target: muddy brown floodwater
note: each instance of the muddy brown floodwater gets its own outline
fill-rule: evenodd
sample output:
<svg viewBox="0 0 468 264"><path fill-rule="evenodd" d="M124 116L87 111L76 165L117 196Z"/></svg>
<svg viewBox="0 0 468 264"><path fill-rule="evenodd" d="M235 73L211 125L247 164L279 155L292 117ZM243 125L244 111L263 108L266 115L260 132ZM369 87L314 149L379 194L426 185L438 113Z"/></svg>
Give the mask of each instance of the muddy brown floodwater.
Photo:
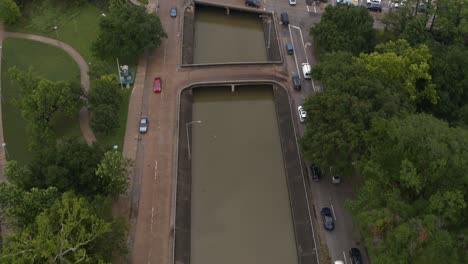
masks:
<svg viewBox="0 0 468 264"><path fill-rule="evenodd" d="M203 87L193 89L193 121L202 121L191 124L192 138L192 147L191 152L192 164L191 231L191 264L293 264L298 262L289 200L274 102L272 86L238 86L233 94L229 87Z"/></svg>
<svg viewBox="0 0 468 264"><path fill-rule="evenodd" d="M204 7L197 7L195 14L195 19L193 57L193 63L197 64L210 63L249 62L263 62L267 61L266 47L261 19L258 14L242 12L231 9L229 16L226 12L226 9L202 6Z"/></svg>

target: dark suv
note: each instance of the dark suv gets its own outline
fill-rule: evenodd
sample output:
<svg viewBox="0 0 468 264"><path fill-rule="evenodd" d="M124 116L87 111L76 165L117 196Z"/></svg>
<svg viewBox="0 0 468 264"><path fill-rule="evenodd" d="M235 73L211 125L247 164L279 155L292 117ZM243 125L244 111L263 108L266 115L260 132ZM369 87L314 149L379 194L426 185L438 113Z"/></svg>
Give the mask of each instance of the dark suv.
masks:
<svg viewBox="0 0 468 264"><path fill-rule="evenodd" d="M357 248L351 248L349 252L350 257L351 261L352 264L363 264L360 250Z"/></svg>
<svg viewBox="0 0 468 264"><path fill-rule="evenodd" d="M313 165L310 165L310 174L313 182L314 181L319 181L322 176L322 172L321 168L315 165L316 164L311 164Z"/></svg>
<svg viewBox="0 0 468 264"><path fill-rule="evenodd" d="M292 77L293 88L296 90L299 90L297 91L301 90L301 81L299 77L299 76L294 74Z"/></svg>
<svg viewBox="0 0 468 264"><path fill-rule="evenodd" d="M259 8L260 6L260 2L257 0L246 0L245 3L246 6L249 6Z"/></svg>
<svg viewBox="0 0 468 264"><path fill-rule="evenodd" d="M368 4L367 2L367 6L366 8L370 11L378 12L382 12L382 5L379 3L373 2L369 2Z"/></svg>

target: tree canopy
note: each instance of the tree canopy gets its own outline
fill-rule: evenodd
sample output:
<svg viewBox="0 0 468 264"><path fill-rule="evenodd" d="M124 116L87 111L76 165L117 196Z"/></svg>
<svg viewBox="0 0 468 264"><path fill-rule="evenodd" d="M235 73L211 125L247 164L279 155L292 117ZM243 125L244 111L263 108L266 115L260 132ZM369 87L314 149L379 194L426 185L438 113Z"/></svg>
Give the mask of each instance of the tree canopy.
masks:
<svg viewBox="0 0 468 264"><path fill-rule="evenodd" d="M466 227L468 214L466 209L468 193L467 188L468 177L466 173L468 166L468 132L460 128L450 128L447 123L425 114L418 114L374 122L367 143L372 146L368 160L363 164L364 185L359 191L356 199L348 204L352 210L371 247L370 254L373 263L416 263L414 259L424 259L424 263L463 263L463 243L458 245L457 240L460 236L460 228ZM465 229L461 234L465 241L468 234Z"/></svg>
<svg viewBox="0 0 468 264"><path fill-rule="evenodd" d="M315 26L311 28L310 32L314 39L317 48L320 53L332 52L333 51L347 51L356 55L365 51L370 51L374 43L375 33L373 27L373 19L365 8L357 7L350 5L343 5L331 6L332 5L326 7L319 23L315 24Z"/></svg>
<svg viewBox="0 0 468 264"><path fill-rule="evenodd" d="M404 40L378 45L376 51L368 54L362 53L356 57L352 57L350 53L342 52L325 54L323 61L313 69L314 78L322 81L325 90L322 94L310 97L306 100L304 106L310 117L307 122L307 128L301 142L306 158L325 166L334 166L338 173L350 168L352 163L360 160L368 151L364 139L373 119L393 117L401 112L414 112L418 102L425 100L431 104L437 101L435 87L432 83L429 71L429 62L431 57L427 47L423 45L419 47L413 48Z"/></svg>
<svg viewBox="0 0 468 264"><path fill-rule="evenodd" d="M2 19L5 24L14 24L18 20L21 15L20 10L18 6L14 0L3 0L1 1L0 2L0 19Z"/></svg>
<svg viewBox="0 0 468 264"><path fill-rule="evenodd" d="M143 7L136 6L127 2L118 1L111 5L109 12L106 16L101 18L100 23L100 31L97 39L93 42L92 47L93 54L97 57L103 59L116 58L120 58L126 61L133 62L148 48L156 48L160 46L162 38L166 38L166 34L163 29L158 16L154 13L146 13Z"/></svg>
<svg viewBox="0 0 468 264"><path fill-rule="evenodd" d="M104 236L112 230L112 223L100 218L91 205L85 198L76 197L73 193L63 193L61 199L56 200L52 206L39 214L31 225L20 230L16 230L5 238L3 250L0 254L1 260L11 263L109 263L110 259L103 258L102 254L107 254L107 252L95 252L92 248L95 241Z"/></svg>

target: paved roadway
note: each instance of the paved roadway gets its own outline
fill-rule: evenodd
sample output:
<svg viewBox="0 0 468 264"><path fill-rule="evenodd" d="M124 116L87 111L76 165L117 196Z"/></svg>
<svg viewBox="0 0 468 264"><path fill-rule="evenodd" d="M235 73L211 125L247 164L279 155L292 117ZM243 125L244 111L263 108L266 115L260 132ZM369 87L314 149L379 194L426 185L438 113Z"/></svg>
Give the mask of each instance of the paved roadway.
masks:
<svg viewBox="0 0 468 264"><path fill-rule="evenodd" d="M369 263L367 255L361 244L357 228L354 228L351 214L348 210L344 208L344 202L353 195L351 186L348 181L338 186L332 184L327 171L324 172L328 175L319 182L312 182L310 188L314 206L316 219L319 224L319 231L322 237L327 243L331 260L343 260L347 263L351 263L349 256L349 249L353 247L358 247L362 251L364 263ZM313 66L317 64L317 59L311 48L313 41L309 36L309 28L319 21L326 5L313 2L311 6L307 6L305 0L298 0L296 6L290 6L287 0L265 0L265 4L266 10L275 12L279 21L279 14L287 11L290 21L290 26L281 25L279 35L283 43L289 42L293 43L294 49L294 55L287 55L285 60L290 74L297 73L302 77L301 63L308 62ZM309 96L321 91L321 86L319 82L311 80L311 81L302 79L303 82L301 91L293 91L291 94L294 101L294 110L303 103L305 97ZM328 207L332 208L336 222L335 230L330 232L325 230L321 224L320 211L321 207ZM383 24L379 20L383 14L371 12L371 14L374 18L374 28L383 28ZM383 0L382 3L384 13L389 11L390 0ZM299 134L303 135L304 127L299 124ZM337 1L333 0L329 3L335 5ZM365 5L365 0L360 4Z"/></svg>
<svg viewBox="0 0 468 264"><path fill-rule="evenodd" d="M121 214L130 214L130 256L127 263L171 263L173 243L173 191L175 183L175 167L178 117L177 102L178 93L184 87L192 83L211 81L231 81L253 79L263 80L267 79L277 81L289 88L295 110L303 101L304 97L320 90L320 84L315 81L303 81L301 92L293 91L291 87L290 73L297 70L302 62L308 62L313 66L318 62L311 52L308 32L311 25L319 21L324 6L315 6L307 7L304 0L298 0L297 6L290 7L287 0L266 0L264 7L269 11L275 11L278 19L280 13L285 10L290 14L290 26L279 25L280 44L283 48L287 41L294 41L295 56L287 56L285 65L240 65L213 67L180 68L181 18L183 7L189 1L160 1L158 11L163 26L169 37L163 41L160 48L148 52L147 56L140 60L137 75L137 81L131 94L124 147L124 155L135 160L135 172L131 180L131 191L129 196L121 198L115 210ZM332 259L343 259L343 252L356 245L353 235L351 220L348 212L342 208L344 199L350 196L350 187L345 184L341 186L332 186L329 181L325 180L311 187L316 209L333 204L337 220L337 226L335 232L327 233L319 226L320 231L327 241ZM149 132L144 135L138 134L138 121L141 115L149 116ZM151 89L154 76L160 76L162 80L163 92L159 94L153 94ZM177 5L179 15L176 19L169 16L169 10L172 5ZM243 0L211 0L220 3L243 5ZM299 133L303 135L303 126L297 122Z"/></svg>

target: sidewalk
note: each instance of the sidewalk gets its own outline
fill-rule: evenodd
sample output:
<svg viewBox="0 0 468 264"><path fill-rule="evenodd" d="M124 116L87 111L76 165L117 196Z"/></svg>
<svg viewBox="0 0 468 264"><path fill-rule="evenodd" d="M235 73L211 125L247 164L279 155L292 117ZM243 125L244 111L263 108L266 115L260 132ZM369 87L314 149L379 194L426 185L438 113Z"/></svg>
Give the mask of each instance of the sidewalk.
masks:
<svg viewBox="0 0 468 264"><path fill-rule="evenodd" d="M2 110L1 103L3 102L1 86L1 77L0 79L0 149L0 181L4 182L7 180L6 179L4 175L4 169L6 162L6 152L2 145L4 143L3 132L3 125ZM4 32L3 23L0 22L0 75L1 73L2 58L3 44Z"/></svg>

